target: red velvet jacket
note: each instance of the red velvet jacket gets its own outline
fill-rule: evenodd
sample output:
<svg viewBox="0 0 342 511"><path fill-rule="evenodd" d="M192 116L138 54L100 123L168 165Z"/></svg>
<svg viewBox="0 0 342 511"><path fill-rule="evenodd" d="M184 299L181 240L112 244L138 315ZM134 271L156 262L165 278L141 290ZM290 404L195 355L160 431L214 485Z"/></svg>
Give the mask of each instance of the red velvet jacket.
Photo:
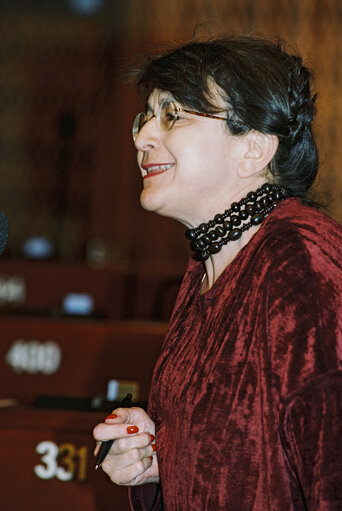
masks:
<svg viewBox="0 0 342 511"><path fill-rule="evenodd" d="M287 199L272 212L255 235L225 270L207 293L200 295L200 288L204 269L202 264L191 260L180 291L160 358L155 368L150 398L149 411L156 425L156 441L161 485L148 484L129 490L133 510L200 511L263 511L342 510L342 229L333 221L313 208L305 207L297 199Z"/></svg>

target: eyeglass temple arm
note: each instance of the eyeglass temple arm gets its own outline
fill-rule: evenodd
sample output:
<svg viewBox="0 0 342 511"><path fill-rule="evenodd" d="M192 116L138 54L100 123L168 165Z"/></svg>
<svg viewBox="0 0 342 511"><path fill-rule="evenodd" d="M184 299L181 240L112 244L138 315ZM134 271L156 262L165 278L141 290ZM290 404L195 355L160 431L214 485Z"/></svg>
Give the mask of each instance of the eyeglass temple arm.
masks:
<svg viewBox="0 0 342 511"><path fill-rule="evenodd" d="M177 111L182 111L190 114L197 115L210 118L222 120L227 120L227 118L225 118L211 114L199 112L194 111L178 107L177 106Z"/></svg>

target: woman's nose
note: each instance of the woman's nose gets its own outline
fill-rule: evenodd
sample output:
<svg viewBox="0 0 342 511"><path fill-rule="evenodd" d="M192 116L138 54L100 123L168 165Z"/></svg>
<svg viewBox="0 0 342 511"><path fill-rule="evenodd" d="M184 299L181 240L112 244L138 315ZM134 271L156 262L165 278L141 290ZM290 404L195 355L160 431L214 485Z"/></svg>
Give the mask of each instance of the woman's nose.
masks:
<svg viewBox="0 0 342 511"><path fill-rule="evenodd" d="M148 148L155 147L158 143L160 137L160 133L157 124L157 120L155 115L146 122L140 130L134 142L136 149L143 151Z"/></svg>

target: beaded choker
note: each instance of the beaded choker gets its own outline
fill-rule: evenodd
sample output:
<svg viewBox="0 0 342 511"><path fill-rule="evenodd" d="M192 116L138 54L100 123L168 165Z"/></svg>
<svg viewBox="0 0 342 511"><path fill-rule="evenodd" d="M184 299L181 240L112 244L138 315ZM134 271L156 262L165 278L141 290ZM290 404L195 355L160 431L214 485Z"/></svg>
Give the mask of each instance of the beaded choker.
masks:
<svg viewBox="0 0 342 511"><path fill-rule="evenodd" d="M243 232L254 226L261 224L263 220L276 206L281 201L286 198L286 193L281 187L275 184L266 183L254 192L250 192L241 201L232 203L230 209L226 210L223 214L217 214L214 218L207 223L202 223L196 228L190 229L185 232L186 237L190 242L191 249L195 252L194 256L196 260L204 261L208 259L210 255L218 253L224 245L231 241L237 240L241 237Z"/></svg>

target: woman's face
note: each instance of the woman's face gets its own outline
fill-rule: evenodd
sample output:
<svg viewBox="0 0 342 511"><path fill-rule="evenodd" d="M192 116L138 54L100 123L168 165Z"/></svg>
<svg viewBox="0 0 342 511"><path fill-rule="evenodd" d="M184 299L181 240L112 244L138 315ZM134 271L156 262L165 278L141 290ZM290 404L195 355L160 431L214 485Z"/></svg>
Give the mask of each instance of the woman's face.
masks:
<svg viewBox="0 0 342 511"><path fill-rule="evenodd" d="M147 209L180 221L188 227L195 226L229 207L231 202L241 198L241 182L237 171L245 146L242 136L231 136L225 121L197 116L179 111L179 118L170 131L159 131L155 116L143 126L134 143L138 151L137 158L143 179L143 188L140 199L142 206ZM148 109L156 115L161 102L166 99L173 100L172 96L164 91L155 90L149 97ZM222 112L219 116L225 117L223 99L218 99L217 104L222 107ZM177 106L182 107L179 103L175 102Z"/></svg>

